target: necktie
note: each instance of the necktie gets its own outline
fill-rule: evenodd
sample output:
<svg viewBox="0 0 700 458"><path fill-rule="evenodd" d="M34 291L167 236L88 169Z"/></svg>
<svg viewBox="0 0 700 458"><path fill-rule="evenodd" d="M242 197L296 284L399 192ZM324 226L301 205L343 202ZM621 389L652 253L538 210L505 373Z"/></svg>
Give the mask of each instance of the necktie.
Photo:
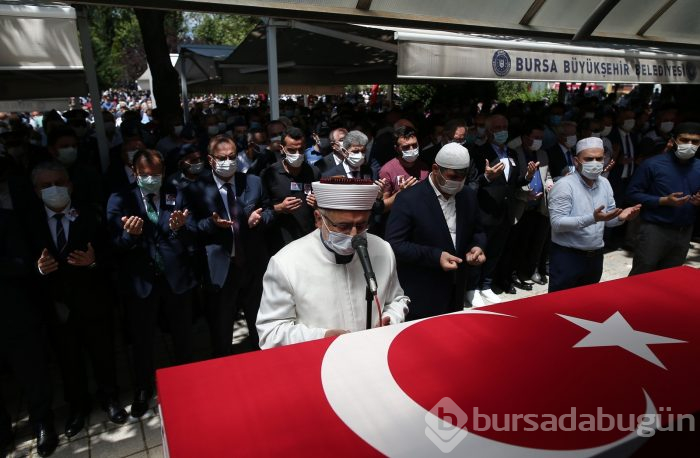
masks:
<svg viewBox="0 0 700 458"><path fill-rule="evenodd" d="M572 162L571 152L567 150L565 154L567 163L568 166L571 167L573 166L573 160Z"/></svg>
<svg viewBox="0 0 700 458"><path fill-rule="evenodd" d="M158 213L154 204L156 196L157 195L153 193L149 193L146 197L147 207L147 215L150 221L156 226L158 222ZM155 261L158 268L160 272L164 272L165 265L163 259L156 247L155 254Z"/></svg>
<svg viewBox="0 0 700 458"><path fill-rule="evenodd" d="M237 265L241 265L243 257L243 253L240 241L240 230L238 210L235 194L231 183L229 181L223 185L226 189L228 208L229 214L229 218L233 223L232 229L234 238L234 258Z"/></svg>
<svg viewBox="0 0 700 458"><path fill-rule="evenodd" d="M154 201L156 196L154 193L150 193L146 196L147 208L147 215L149 219L152 223L157 224L158 220L158 213L155 206Z"/></svg>
<svg viewBox="0 0 700 458"><path fill-rule="evenodd" d="M626 137L626 144L627 152L626 157L629 158L633 159L634 158L631 140L631 136L629 133ZM630 177L633 173L634 169L634 161L632 161L629 165L629 175Z"/></svg>
<svg viewBox="0 0 700 458"><path fill-rule="evenodd" d="M64 213L57 213L52 216L55 220L56 228L56 247L59 253L60 253L64 250L67 243L63 223Z"/></svg>

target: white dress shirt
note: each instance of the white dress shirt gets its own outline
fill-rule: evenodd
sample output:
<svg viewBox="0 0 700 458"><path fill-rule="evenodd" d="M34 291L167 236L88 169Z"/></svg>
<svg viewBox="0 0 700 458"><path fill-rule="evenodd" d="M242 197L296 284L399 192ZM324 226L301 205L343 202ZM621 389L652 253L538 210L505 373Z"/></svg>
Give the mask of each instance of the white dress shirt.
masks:
<svg viewBox="0 0 700 458"><path fill-rule="evenodd" d="M431 174L428 179L435 192L441 207L451 238L456 250L456 201L454 195L446 198L435 185Z"/></svg>
<svg viewBox="0 0 700 458"><path fill-rule="evenodd" d="M61 220L66 241L69 239L70 223L75 221L76 217L75 213L69 203L62 212L56 212L45 206L45 209L47 217L47 222L54 244L58 249L57 236L57 221L53 216L59 213L63 213L63 217Z"/></svg>
<svg viewBox="0 0 700 458"><path fill-rule="evenodd" d="M225 181L218 176L212 172L213 177L218 189L222 199L228 215L218 215L222 218L228 216L229 219L232 219L232 214L228 204L228 193L225 184L230 182L231 186L232 192L234 192L234 200L235 198L235 175L230 178L229 180ZM235 257L235 243L232 243L231 257ZM234 232L233 226L230 231Z"/></svg>

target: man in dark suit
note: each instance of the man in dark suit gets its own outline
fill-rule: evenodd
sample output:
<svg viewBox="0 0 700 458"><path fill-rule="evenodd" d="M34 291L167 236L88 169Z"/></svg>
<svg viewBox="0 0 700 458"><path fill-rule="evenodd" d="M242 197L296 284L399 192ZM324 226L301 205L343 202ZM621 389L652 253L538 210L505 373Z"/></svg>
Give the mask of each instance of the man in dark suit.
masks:
<svg viewBox="0 0 700 458"><path fill-rule="evenodd" d="M638 156L637 151L639 144L639 136L635 130L635 111L629 110L623 110L617 115L616 124L607 138L611 142L612 148L612 159L616 161L617 166L612 168L608 176L616 201L621 204L626 200L626 189L638 164Z"/></svg>
<svg viewBox="0 0 700 458"><path fill-rule="evenodd" d="M329 135L331 153L326 155L321 159L312 164L317 167L322 174L327 170L333 168L342 163L346 156L346 155L343 151L343 140L349 131L343 128L338 128L331 131Z"/></svg>
<svg viewBox="0 0 700 458"><path fill-rule="evenodd" d="M37 441L37 451L40 456L49 456L55 449L58 443L58 437L55 431L51 406L52 385L44 351L45 341L39 310L31 293L37 290L33 282L36 268L24 236L26 232L22 227L12 199L7 188L7 173L11 162L4 157L0 157L0 291L2 291L2 318L0 322L0 359L7 359L11 366L19 384L24 387L30 423ZM12 441L12 420L5 407L0 393L0 457L9 452Z"/></svg>
<svg viewBox="0 0 700 458"><path fill-rule="evenodd" d="M53 345L62 375L65 399L69 407L65 428L66 437L73 437L84 428L87 416L91 410L85 353L89 355L98 389L98 398L110 421L122 425L127 419L127 412L119 405L116 376L111 314L104 301L96 300L105 284L97 263L98 257L105 250L103 219L95 208L86 204L79 206L71 202L72 185L66 169L59 162L40 163L31 173L35 191L43 202L43 207L34 215L27 227L38 272L41 276L37 281L40 299L45 306Z"/></svg>
<svg viewBox="0 0 700 458"><path fill-rule="evenodd" d="M513 219L508 213L511 209L510 200L515 198L516 191L528 183L537 167L533 167L527 174L521 172L521 167L516 152L507 146L508 134L508 121L505 116L496 114L486 119L488 142L475 150L474 154L479 182L478 199L482 223L487 234L488 244L485 251L487 259L482 268L476 287L477 292L468 294L473 305L483 305L482 298L494 303L500 302L500 298L492 291L496 270L507 241L508 235ZM498 279L505 291L515 293L514 289L509 279Z"/></svg>
<svg viewBox="0 0 700 458"><path fill-rule="evenodd" d="M437 142L430 146L420 151L420 158L426 165L430 166L434 163L436 155L443 146L449 143L454 142L463 145L465 142L468 128L465 119L451 119L445 124L444 129L440 138Z"/></svg>
<svg viewBox="0 0 700 458"><path fill-rule="evenodd" d="M555 128L557 135L557 143L546 150L548 158L550 173L554 181L573 172L575 168L574 159L575 155L574 148L577 142L577 123L570 121L563 121Z"/></svg>
<svg viewBox="0 0 700 458"><path fill-rule="evenodd" d="M470 158L466 148L456 143L451 143L442 147L437 155L429 178L401 192L394 203L387 224L386 239L391 245L396 256L399 280L405 292L411 299L407 320L423 318L463 310L468 266L478 266L486 260L483 249L486 245L486 237L480 225L476 191L464 185L468 174Z"/></svg>
<svg viewBox="0 0 700 458"><path fill-rule="evenodd" d="M154 370L153 353L154 336L160 307L168 323L174 346L175 364L190 362L191 355L192 293L196 283L192 262L196 229L183 200L182 194L175 188L161 185L163 181L163 156L155 150L139 150L133 158L133 171L137 178L137 184L114 195L109 198L107 215L111 240L116 254L119 258L118 273L118 282L125 295L124 301L132 339L135 382L135 395L131 410L132 417L141 417L148 409L148 403L152 394Z"/></svg>
<svg viewBox="0 0 700 458"><path fill-rule="evenodd" d="M214 357L230 355L233 329L238 310L243 309L248 326L251 346L258 348L258 340L255 324L262 291L262 278L269 258L264 237L264 228L273 221L274 215L271 205L258 176L237 172L237 152L235 142L229 137L220 134L210 140L208 148L208 160L213 172L203 174L199 181L186 189L197 227L200 245L204 246L206 262L204 277L204 285L207 292L206 316L209 324Z"/></svg>

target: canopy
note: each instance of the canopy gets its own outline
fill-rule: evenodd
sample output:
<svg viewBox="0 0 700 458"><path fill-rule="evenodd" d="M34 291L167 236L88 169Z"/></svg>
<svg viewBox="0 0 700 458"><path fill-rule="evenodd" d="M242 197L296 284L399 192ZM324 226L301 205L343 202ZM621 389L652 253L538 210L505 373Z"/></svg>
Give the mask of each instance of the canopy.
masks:
<svg viewBox="0 0 700 458"><path fill-rule="evenodd" d="M87 94L85 79L77 32L75 10L69 6L49 5L39 6L14 3L8 4L0 4L0 87L0 101L11 101L12 103L0 102L0 110L8 111L41 109L46 105L55 102L40 99L62 99L62 105L67 105L67 97Z"/></svg>
<svg viewBox="0 0 700 458"><path fill-rule="evenodd" d="M469 33L482 33L512 36L524 36L566 40L617 43L627 42L660 48L683 46L687 49L700 45L700 23L697 19L698 0L493 0L483 1L445 0L436 1L414 0L177 0L77 0L72 3L108 4L118 6L230 13L312 21L371 24L385 26L448 30Z"/></svg>
<svg viewBox="0 0 700 458"><path fill-rule="evenodd" d="M295 21L275 21L270 24L277 28L277 56L280 93L321 93L342 92L342 87L349 84L390 83L396 82L396 45L393 38L393 32L376 28L367 28L344 24L332 24L329 28L326 24ZM219 65L222 86L232 92L242 92L234 89L267 90L267 39L265 25L261 24L255 28L229 57Z"/></svg>

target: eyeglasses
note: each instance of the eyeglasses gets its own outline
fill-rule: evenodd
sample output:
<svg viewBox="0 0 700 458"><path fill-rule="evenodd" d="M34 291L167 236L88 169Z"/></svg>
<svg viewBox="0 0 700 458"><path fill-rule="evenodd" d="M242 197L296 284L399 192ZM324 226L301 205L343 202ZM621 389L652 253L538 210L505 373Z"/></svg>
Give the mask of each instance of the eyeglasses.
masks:
<svg viewBox="0 0 700 458"><path fill-rule="evenodd" d="M355 224L351 223L336 223L326 216L323 216L323 218L330 222L333 227L338 228L342 232L347 234L351 232L354 227L358 233L364 232L369 227L369 221L364 222Z"/></svg>

